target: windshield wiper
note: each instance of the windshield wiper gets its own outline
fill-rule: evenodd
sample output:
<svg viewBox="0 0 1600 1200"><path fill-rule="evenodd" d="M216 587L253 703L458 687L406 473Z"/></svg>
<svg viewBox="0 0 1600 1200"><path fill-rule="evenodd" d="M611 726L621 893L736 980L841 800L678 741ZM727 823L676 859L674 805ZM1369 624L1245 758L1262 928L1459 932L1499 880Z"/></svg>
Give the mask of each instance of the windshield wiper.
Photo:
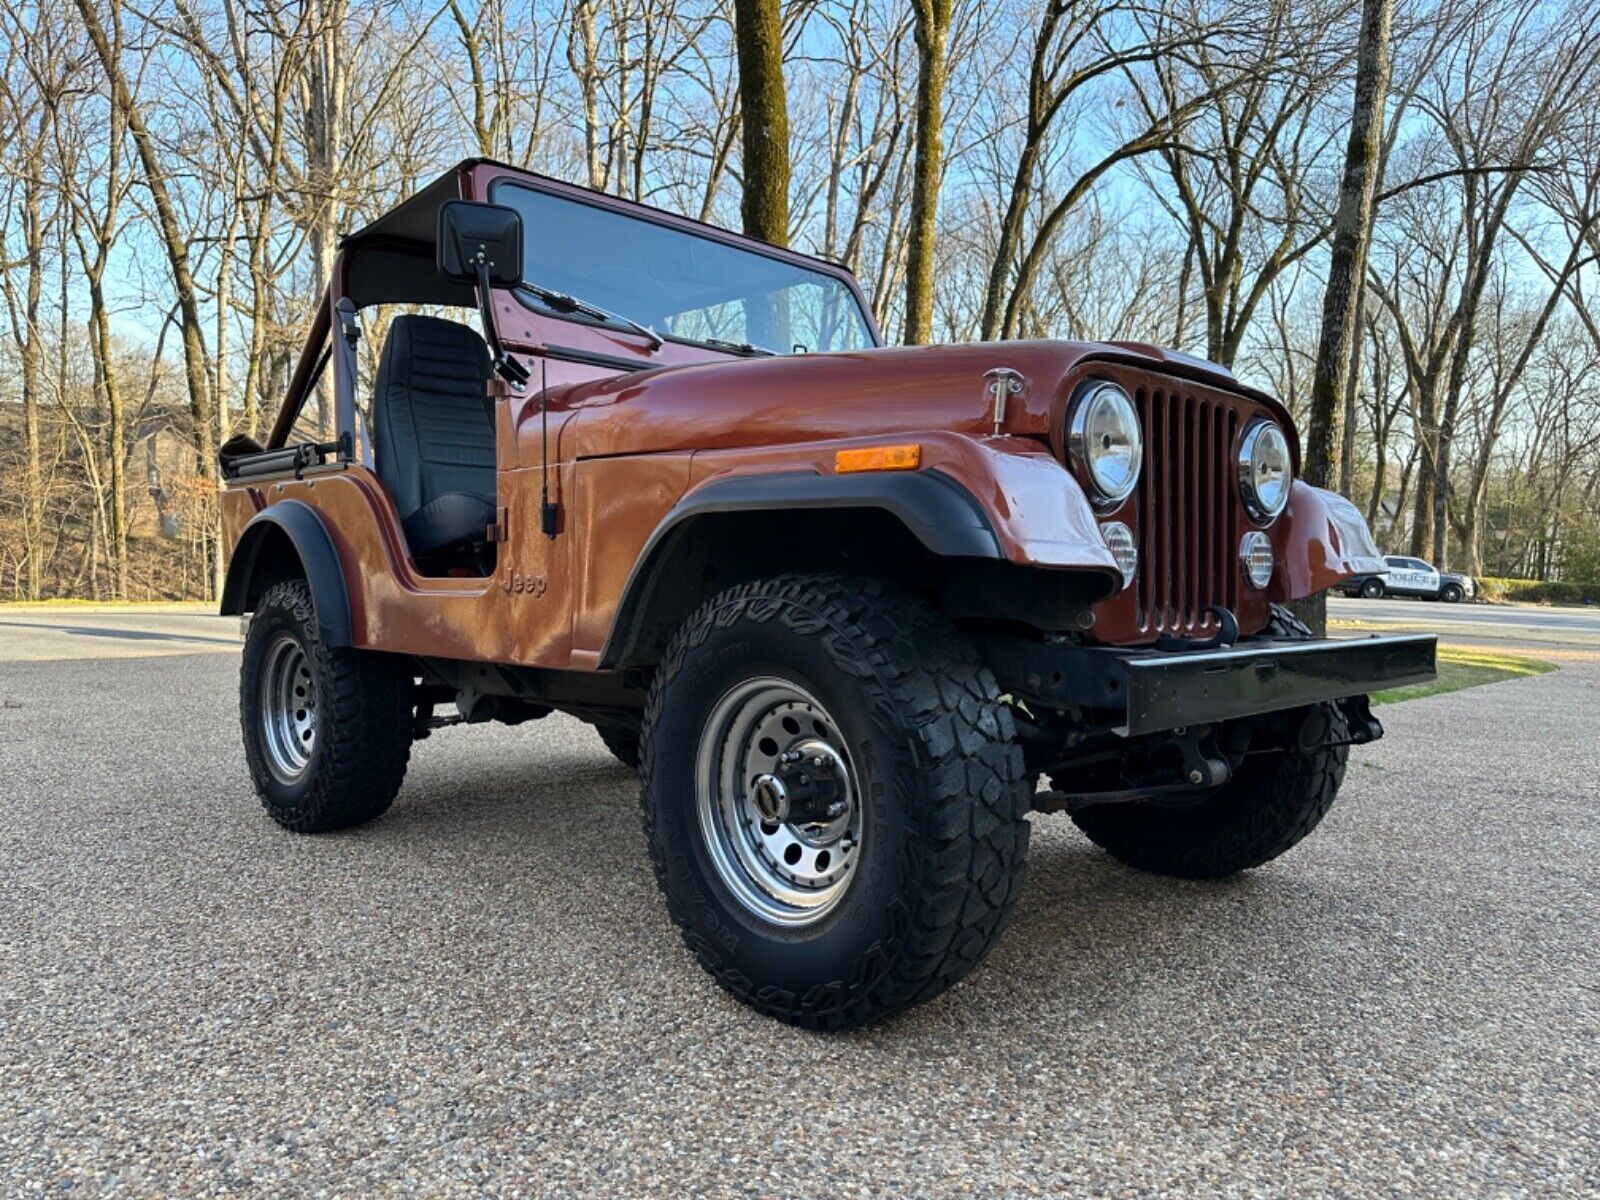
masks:
<svg viewBox="0 0 1600 1200"><path fill-rule="evenodd" d="M664 339L651 328L632 319L571 295L524 281L519 286L550 306L563 311L581 313L599 320L621 324L650 340L652 350L661 348Z"/></svg>
<svg viewBox="0 0 1600 1200"><path fill-rule="evenodd" d="M689 339L680 339L694 344L719 349L723 349L746 356L777 356L777 352L769 349L746 342L731 341L717 338Z"/></svg>

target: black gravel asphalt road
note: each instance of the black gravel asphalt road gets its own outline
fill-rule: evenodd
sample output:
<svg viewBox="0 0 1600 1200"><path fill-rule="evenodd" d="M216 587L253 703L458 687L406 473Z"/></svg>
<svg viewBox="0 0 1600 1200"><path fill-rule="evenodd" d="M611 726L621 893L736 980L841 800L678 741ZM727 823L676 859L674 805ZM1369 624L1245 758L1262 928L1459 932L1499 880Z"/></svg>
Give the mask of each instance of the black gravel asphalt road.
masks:
<svg viewBox="0 0 1600 1200"><path fill-rule="evenodd" d="M390 815L360 832L304 839L274 828L252 799L237 742L234 655L0 664L0 1194L179 1194L672 1196L1580 1196L1600 1192L1600 661L1573 654L1557 673L1383 709L1389 738L1355 753L1344 794L1314 838L1263 870L1217 885L1148 878L1112 863L1058 816L1037 819L1028 884L1011 931L985 967L947 996L880 1027L839 1037L796 1033L739 1008L698 971L665 919L642 848L633 782L584 727L562 717L515 729L449 729L417 747L409 780Z"/></svg>

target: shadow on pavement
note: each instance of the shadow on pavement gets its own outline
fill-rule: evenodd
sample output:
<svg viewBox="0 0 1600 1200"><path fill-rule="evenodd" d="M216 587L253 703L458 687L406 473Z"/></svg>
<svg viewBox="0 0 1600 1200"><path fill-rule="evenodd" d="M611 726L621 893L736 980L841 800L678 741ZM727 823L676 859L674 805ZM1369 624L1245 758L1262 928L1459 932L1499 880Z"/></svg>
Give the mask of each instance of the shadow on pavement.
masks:
<svg viewBox="0 0 1600 1200"><path fill-rule="evenodd" d="M200 643L236 646L240 643L238 637L212 637L194 634L173 634L144 630L45 623L0 621L0 626L21 630L48 631L73 635L122 641L149 641L185 644Z"/></svg>
<svg viewBox="0 0 1600 1200"><path fill-rule="evenodd" d="M1274 959L1306 950L1288 930L1315 928L1328 900L1300 874L1265 871L1207 883L1168 879L1127 869L1083 839L1063 816L1035 817L1028 877L1009 929L990 958L948 999L917 1008L872 1029L888 1032L951 1018L946 1003L965 1013L1000 1006L1019 1013L1052 1007L1085 1012L1138 1003L1157 974L1182 990L1223 962ZM678 947L649 868L638 817L637 787L629 770L596 762L585 746L573 745L571 754L532 751L523 761L486 764L466 777L451 777L447 763L422 764L388 815L365 829L316 841L359 842L361 857L392 856L386 869L404 874L413 859L452 873L452 888L510 898L520 911L558 919L577 896L588 911L587 938L600 928L620 942L662 937ZM686 953L683 969L695 970Z"/></svg>

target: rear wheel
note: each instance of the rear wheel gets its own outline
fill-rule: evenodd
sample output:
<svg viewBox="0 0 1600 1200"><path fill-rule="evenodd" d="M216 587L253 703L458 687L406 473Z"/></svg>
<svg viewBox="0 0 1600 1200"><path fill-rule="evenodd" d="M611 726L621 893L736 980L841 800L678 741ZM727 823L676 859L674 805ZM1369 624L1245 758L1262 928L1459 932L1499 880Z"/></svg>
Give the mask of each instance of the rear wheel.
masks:
<svg viewBox="0 0 1600 1200"><path fill-rule="evenodd" d="M1379 599L1385 594L1385 587L1382 581L1374 578L1366 581L1361 585L1360 594L1365 599Z"/></svg>
<svg viewBox="0 0 1600 1200"><path fill-rule="evenodd" d="M248 766L261 803L276 822L298 832L320 832L356 826L385 812L398 791L406 769L412 737L413 683L409 662L400 657L323 644L308 586L299 580L276 584L263 595L251 620L242 657L240 691L242 733Z"/></svg>
<svg viewBox="0 0 1600 1200"><path fill-rule="evenodd" d="M1009 918L1024 875L1029 794L1020 749L994 679L945 617L921 602L877 583L822 575L782 577L729 589L696 612L673 639L653 682L645 715L642 765L644 825L655 871L671 916L702 966L737 998L768 1015L813 1029L857 1026L937 994L971 971L997 941Z"/></svg>

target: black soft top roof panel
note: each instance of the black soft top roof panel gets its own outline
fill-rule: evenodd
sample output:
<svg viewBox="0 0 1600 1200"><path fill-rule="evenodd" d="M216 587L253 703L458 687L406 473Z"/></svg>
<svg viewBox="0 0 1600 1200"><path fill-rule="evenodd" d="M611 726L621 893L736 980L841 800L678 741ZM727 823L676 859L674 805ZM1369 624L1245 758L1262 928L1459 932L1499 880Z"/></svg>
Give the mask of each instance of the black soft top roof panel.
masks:
<svg viewBox="0 0 1600 1200"><path fill-rule="evenodd" d="M363 228L342 238L340 248L358 250L369 244L398 241L420 243L430 255L437 237L438 211L441 203L461 197L460 180L462 171L476 160L468 160L451 169Z"/></svg>

